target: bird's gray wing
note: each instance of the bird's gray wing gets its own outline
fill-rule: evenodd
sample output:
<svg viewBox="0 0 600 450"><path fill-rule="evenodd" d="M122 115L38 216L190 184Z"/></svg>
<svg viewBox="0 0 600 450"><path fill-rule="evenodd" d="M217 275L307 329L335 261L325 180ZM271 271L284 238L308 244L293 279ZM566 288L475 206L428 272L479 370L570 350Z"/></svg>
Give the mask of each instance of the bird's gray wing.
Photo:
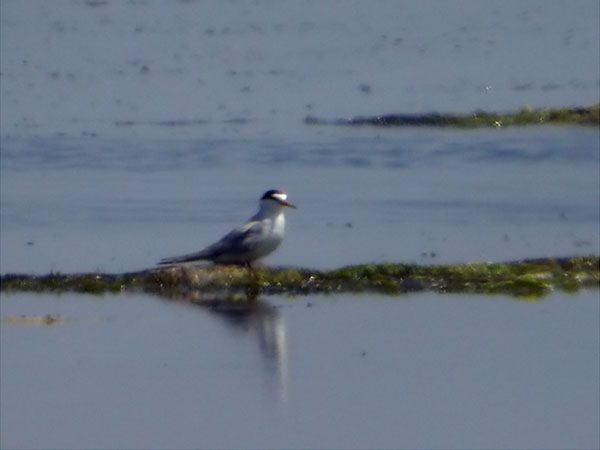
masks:
<svg viewBox="0 0 600 450"><path fill-rule="evenodd" d="M217 242L211 245L202 251L206 258L210 259L224 253L245 253L254 249L259 241L262 234L262 226L260 221L252 221L232 231Z"/></svg>
<svg viewBox="0 0 600 450"><path fill-rule="evenodd" d="M262 224L258 221L251 221L244 225L233 230L215 243L198 252L187 254L181 256L161 259L158 265L163 265L205 260L211 260L225 253L244 253L253 250L262 234Z"/></svg>

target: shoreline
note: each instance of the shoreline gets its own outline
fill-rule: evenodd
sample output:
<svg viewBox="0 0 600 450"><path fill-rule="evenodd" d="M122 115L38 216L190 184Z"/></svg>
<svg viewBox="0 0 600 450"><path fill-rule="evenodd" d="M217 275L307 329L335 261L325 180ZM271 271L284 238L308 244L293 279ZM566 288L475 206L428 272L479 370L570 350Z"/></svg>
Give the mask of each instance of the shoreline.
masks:
<svg viewBox="0 0 600 450"><path fill-rule="evenodd" d="M212 266L205 268L177 266L118 274L98 273L79 273L69 274L51 273L43 275L7 274L0 276L0 293L26 292L51 292L56 293L73 292L93 294L144 292L170 298L199 302L220 300L229 301L251 301L262 295L278 295L299 296L311 294L374 293L395 296L415 292L501 294L522 298L538 299L555 290L573 293L583 289L600 287L600 256L595 256L529 259L503 263L478 263L446 265L386 264L367 264L347 266L335 270L320 271L303 268L260 268L252 270L237 266Z"/></svg>
<svg viewBox="0 0 600 450"><path fill-rule="evenodd" d="M527 106L515 112L503 113L481 111L465 114L450 114L436 113L414 114L388 114L373 116L361 116L339 119L325 119L313 116L305 117L304 122L308 125L335 126L365 126L388 127L417 127L422 126L446 128L462 128L466 129L486 127L493 128L499 128L517 126L546 125L575 125L600 127L600 103L586 107L534 108Z"/></svg>

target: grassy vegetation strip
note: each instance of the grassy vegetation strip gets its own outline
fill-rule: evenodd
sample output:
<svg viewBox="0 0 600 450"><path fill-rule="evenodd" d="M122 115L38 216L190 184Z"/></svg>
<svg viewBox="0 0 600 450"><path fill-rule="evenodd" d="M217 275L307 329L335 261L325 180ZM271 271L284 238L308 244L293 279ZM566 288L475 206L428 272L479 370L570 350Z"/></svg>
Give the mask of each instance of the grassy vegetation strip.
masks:
<svg viewBox="0 0 600 450"><path fill-rule="evenodd" d="M598 288L600 284L600 258L596 256L582 257L540 259L503 263L486 263L426 266L405 264L374 264L350 266L330 271L320 271L298 268L259 269L255 271L235 266L217 266L206 268L173 267L132 273L116 274L87 273L81 274L61 274L55 273L42 276L9 274L0 277L0 287L3 292L33 291L38 292L78 292L95 294L142 291L173 298L188 298L195 301L222 299L249 299L274 294L301 295L315 293L374 292L392 295L420 291L431 291L443 293L470 293L505 294L522 297L538 298L554 290L574 292L582 288Z"/></svg>
<svg viewBox="0 0 600 450"><path fill-rule="evenodd" d="M530 107L526 107L516 112L505 114L481 111L463 115L431 113L427 114L393 114L347 118L330 120L309 116L305 118L305 123L313 125L354 126L368 126L391 127L422 126L468 128L490 127L501 128L501 127L548 124L553 125L582 125L600 127L600 103L589 107L567 108L550 108L534 109Z"/></svg>

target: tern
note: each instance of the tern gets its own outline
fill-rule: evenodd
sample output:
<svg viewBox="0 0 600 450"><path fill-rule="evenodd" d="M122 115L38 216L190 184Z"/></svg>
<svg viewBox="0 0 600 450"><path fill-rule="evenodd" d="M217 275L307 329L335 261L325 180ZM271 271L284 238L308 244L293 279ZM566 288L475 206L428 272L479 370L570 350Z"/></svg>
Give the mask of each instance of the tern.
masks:
<svg viewBox="0 0 600 450"><path fill-rule="evenodd" d="M217 264L233 264L251 266L252 262L264 257L273 252L281 243L284 236L285 222L284 211L286 207L295 208L297 207L288 201L286 192L278 190L268 190L260 199L258 212L244 224L236 228L215 243L198 252L162 259L158 265L174 265L184 263L192 263L202 261L210 261Z"/></svg>

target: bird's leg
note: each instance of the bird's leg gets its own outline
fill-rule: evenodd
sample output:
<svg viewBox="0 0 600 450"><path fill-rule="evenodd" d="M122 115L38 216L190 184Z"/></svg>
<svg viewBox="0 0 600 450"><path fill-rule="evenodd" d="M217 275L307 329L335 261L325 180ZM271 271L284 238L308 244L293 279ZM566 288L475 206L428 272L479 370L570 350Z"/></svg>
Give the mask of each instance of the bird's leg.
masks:
<svg viewBox="0 0 600 450"><path fill-rule="evenodd" d="M257 299L260 293L260 286L261 288L260 278L258 273L252 265L250 261L248 261L244 264L249 272L249 282L247 288L247 299L253 301Z"/></svg>

